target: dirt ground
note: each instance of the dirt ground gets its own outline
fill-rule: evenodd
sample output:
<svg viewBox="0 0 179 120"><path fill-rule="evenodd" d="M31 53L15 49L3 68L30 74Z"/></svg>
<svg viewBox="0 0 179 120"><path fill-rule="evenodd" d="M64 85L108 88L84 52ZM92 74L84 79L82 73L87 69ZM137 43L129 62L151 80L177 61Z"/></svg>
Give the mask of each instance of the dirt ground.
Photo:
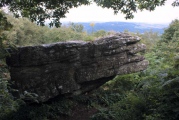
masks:
<svg viewBox="0 0 179 120"><path fill-rule="evenodd" d="M84 105L79 105L75 106L72 110L72 114L69 116L65 116L61 117L60 116L58 120L90 120L90 118L93 114L97 113L97 109L90 107L90 108Z"/></svg>

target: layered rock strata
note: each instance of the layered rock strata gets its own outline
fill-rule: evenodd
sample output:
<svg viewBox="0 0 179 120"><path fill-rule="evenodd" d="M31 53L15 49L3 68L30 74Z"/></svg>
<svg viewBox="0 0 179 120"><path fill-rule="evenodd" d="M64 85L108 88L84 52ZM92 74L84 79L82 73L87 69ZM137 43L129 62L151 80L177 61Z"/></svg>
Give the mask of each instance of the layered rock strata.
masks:
<svg viewBox="0 0 179 120"><path fill-rule="evenodd" d="M52 44L48 44L36 46L18 47L17 50L10 50L11 56L7 58L7 63L10 68L11 79L14 83L15 88L18 89L20 95L28 95L27 93L35 95L36 100L40 102L44 102L50 99L60 95L74 95L83 93L94 89L100 86L106 82L112 79L117 75L127 74L141 71L146 69L148 65L148 61L145 60L143 56L135 54L146 49L146 45L138 43L141 39L139 37L135 37L125 33L118 33L118 34L102 38L89 42L80 41L62 42Z"/></svg>

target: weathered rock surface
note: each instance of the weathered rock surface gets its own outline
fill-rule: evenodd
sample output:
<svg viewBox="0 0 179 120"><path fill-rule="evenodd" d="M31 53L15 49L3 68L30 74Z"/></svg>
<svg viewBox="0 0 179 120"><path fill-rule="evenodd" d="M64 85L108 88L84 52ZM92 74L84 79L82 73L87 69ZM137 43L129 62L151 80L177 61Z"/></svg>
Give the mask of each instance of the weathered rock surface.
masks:
<svg viewBox="0 0 179 120"><path fill-rule="evenodd" d="M100 86L106 82L112 79L117 75L126 74L137 72L146 69L149 62L143 59L145 57L135 54L146 49L145 44L139 44L140 39L137 37L133 37L124 33L120 33L115 35L103 38L90 42L79 41L63 42L56 43L37 46L18 47L18 51L11 51L11 57L7 58L7 63L10 68L11 78L15 86L19 91L21 95L28 93L33 93L37 94L36 99L41 102L44 102L59 95L69 94L71 95L76 94L80 94L93 89Z"/></svg>

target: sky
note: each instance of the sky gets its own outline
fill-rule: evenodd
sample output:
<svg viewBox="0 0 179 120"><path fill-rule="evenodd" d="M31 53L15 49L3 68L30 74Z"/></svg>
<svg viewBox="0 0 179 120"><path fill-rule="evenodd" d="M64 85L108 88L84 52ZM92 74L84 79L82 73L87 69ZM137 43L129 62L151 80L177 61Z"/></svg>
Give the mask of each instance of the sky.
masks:
<svg viewBox="0 0 179 120"><path fill-rule="evenodd" d="M98 7L95 3L89 6L81 6L77 8L70 9L69 13L66 14L66 18L61 19L61 22L106 22L113 21L132 22L139 22L143 23L160 24L169 24L172 20L177 19L179 19L179 7L174 7L170 4L175 0L167 0L164 6L157 7L154 11L138 11L138 12L134 14L134 18L131 20L126 20L124 17L126 16L119 12L117 15L114 15L114 13L112 9L104 9L100 7Z"/></svg>

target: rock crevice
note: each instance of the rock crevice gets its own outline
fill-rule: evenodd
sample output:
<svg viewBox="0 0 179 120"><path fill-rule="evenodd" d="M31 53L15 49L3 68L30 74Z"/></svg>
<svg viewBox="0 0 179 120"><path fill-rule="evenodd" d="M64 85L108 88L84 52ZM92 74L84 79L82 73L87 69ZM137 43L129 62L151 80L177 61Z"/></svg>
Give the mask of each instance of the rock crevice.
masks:
<svg viewBox="0 0 179 120"><path fill-rule="evenodd" d="M14 81L16 87L21 95L25 91L31 93L35 93L37 96L37 101L44 102L59 95L70 94L80 94L84 92L92 90L97 87L112 79L117 75L127 74L136 72L141 71L146 69L148 65L148 61L146 61L144 57L135 53L137 53L146 49L146 46L143 44L139 44L140 38L138 37L131 36L125 33L119 33L115 35L110 36L89 42L80 41L62 42L51 44L42 45L36 46L18 47L18 50L14 51L10 50L11 56L7 58L7 63L10 68L11 80Z"/></svg>

